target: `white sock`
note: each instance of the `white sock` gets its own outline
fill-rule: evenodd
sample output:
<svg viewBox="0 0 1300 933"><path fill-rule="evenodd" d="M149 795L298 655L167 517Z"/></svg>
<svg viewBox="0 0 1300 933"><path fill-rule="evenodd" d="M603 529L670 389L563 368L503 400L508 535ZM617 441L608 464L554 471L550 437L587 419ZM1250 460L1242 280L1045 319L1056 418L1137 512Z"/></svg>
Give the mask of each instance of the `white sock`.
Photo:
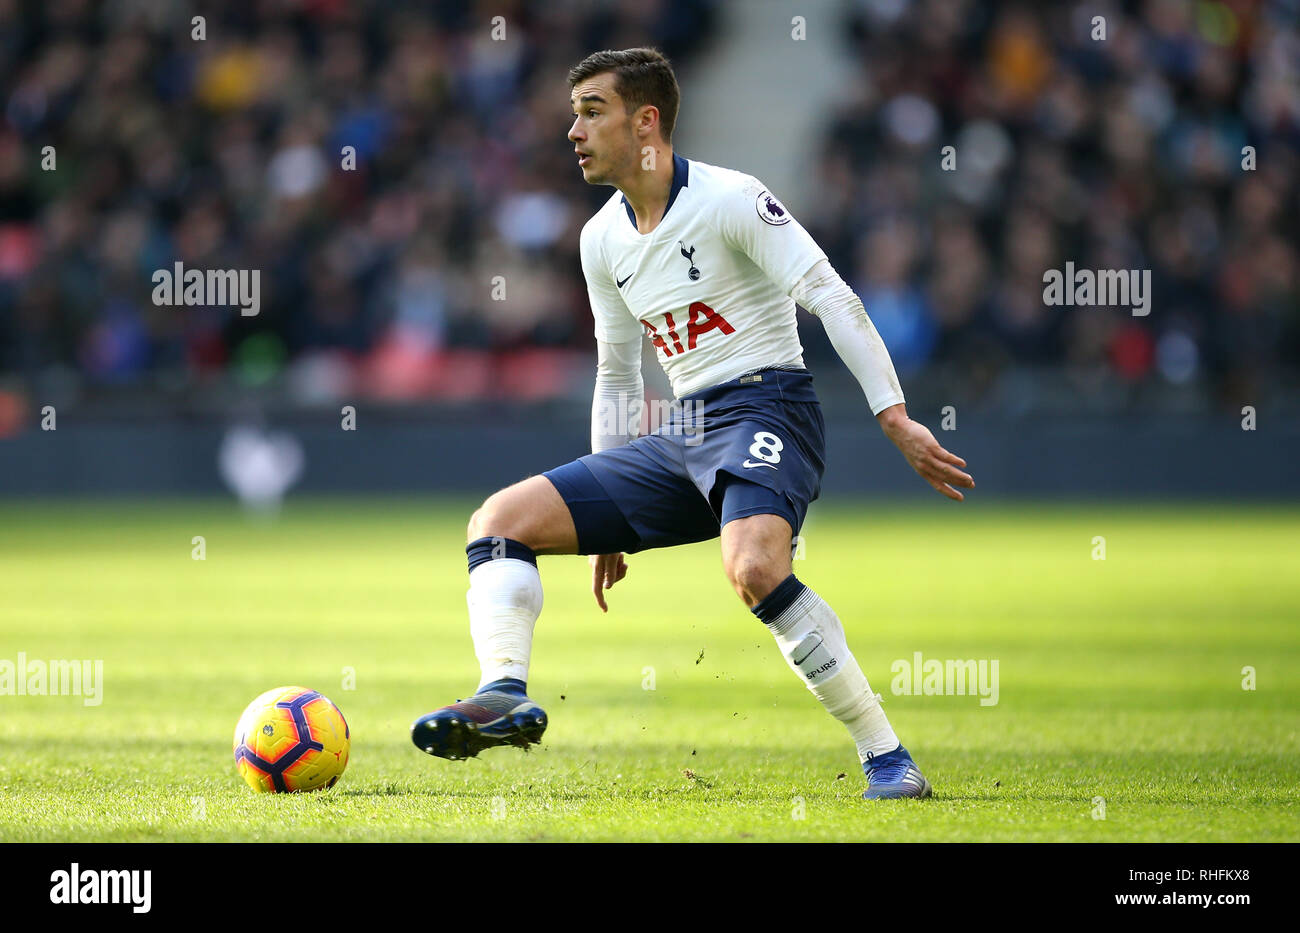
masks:
<svg viewBox="0 0 1300 933"><path fill-rule="evenodd" d="M532 562L511 558L485 560L470 572L470 585L467 595L471 634L481 669L479 687L505 677L527 680L534 626L543 606L543 593L538 568Z"/></svg>
<svg viewBox="0 0 1300 933"><path fill-rule="evenodd" d="M856 660L848 648L841 622L828 604L806 585L792 603L773 620L767 623L789 665L828 711L846 726L856 745L860 761L892 751L900 744L882 708L880 696L874 693Z"/></svg>

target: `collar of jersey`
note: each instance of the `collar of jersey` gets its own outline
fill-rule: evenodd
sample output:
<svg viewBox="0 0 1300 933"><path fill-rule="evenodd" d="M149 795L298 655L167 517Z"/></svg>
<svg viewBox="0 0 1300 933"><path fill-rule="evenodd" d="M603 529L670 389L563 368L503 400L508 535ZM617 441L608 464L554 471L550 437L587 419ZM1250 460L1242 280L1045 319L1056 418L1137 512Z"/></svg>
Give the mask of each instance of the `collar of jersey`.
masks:
<svg viewBox="0 0 1300 933"><path fill-rule="evenodd" d="M682 188L688 185L689 161L674 152L673 159L673 176L669 199L666 204L663 216L665 218ZM633 210L624 195L621 200L634 230L638 228Z"/></svg>

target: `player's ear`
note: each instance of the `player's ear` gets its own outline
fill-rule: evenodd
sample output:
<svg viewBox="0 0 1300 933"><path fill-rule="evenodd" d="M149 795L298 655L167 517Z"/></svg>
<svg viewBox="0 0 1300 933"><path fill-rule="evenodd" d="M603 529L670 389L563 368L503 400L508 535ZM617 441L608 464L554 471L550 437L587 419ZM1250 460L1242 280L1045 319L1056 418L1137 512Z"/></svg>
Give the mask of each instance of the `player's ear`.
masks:
<svg viewBox="0 0 1300 933"><path fill-rule="evenodd" d="M659 111L653 104L645 104L638 110L637 123L638 130L644 132L645 135L649 135L656 131L659 124Z"/></svg>

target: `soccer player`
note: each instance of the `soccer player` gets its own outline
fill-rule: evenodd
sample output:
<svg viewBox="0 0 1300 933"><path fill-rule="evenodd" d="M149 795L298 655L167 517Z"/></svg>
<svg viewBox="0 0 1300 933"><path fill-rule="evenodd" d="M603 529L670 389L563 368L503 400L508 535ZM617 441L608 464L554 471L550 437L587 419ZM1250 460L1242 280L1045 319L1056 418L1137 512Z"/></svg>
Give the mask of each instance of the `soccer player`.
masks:
<svg viewBox="0 0 1300 933"><path fill-rule="evenodd" d="M412 725L412 741L430 755L459 760L500 744L526 746L541 739L547 716L526 694L532 636L544 600L536 555L590 554L594 600L607 612L605 592L629 572L624 554L720 537L724 570L737 594L770 631L791 669L852 736L867 779L866 799L929 796L931 786L902 745L846 642L843 626L831 606L792 574L792 545L824 473L824 422L797 336L795 302L819 317L836 351L858 380L878 424L915 470L938 491L959 502L974 483L962 459L943 449L926 427L909 419L892 363L861 302L826 260L825 254L773 193L748 174L683 158L670 146L680 93L669 62L654 48L593 53L569 72L574 121L569 131L585 181L618 189L580 232L580 253L594 319L598 359L592 415L592 453L492 494L472 516L468 525L469 625L482 675L475 696L424 715ZM643 387L640 366L643 334L649 338L678 398L667 425L638 438Z"/></svg>

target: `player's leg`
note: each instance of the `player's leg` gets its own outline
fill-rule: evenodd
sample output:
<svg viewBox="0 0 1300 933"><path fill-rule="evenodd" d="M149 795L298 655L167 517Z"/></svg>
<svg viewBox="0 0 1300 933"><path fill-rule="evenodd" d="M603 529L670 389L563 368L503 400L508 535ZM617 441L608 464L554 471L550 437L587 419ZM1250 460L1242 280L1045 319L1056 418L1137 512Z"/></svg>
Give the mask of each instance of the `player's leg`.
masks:
<svg viewBox="0 0 1300 933"><path fill-rule="evenodd" d="M673 443L651 435L627 445L576 460L494 494L474 513L468 527L470 586L467 596L473 641L481 667L480 687L472 698L427 714L412 726L412 740L423 750L438 757L465 758L495 744L527 745L538 741L547 724L544 712L525 695L533 630L542 606L542 590L535 559L537 554L596 554L629 552L716 537L719 526L708 504L676 461Z"/></svg>
<svg viewBox="0 0 1300 933"><path fill-rule="evenodd" d="M490 495L471 516L467 529L467 552L470 584L467 596L471 633L481 670L479 692L488 684L516 681L521 695L526 685L534 628L543 605L543 590L535 556L542 554L576 554L577 541L573 518L555 486L544 476L538 474Z"/></svg>
<svg viewBox="0 0 1300 933"><path fill-rule="evenodd" d="M787 663L831 715L844 724L854 741L869 784L864 798L921 797L930 795L931 787L899 742L884 712L880 701L848 647L842 623L831 607L791 572L792 530L801 525L802 516L784 495L757 483L735 480L728 482L723 495L722 553L725 572L741 599L771 631Z"/></svg>
<svg viewBox="0 0 1300 933"><path fill-rule="evenodd" d="M551 480L544 475L537 474L490 495L471 516L467 530L467 542L471 543L482 538L500 537L519 542L536 554L573 554L577 552L577 539L574 521L564 500Z"/></svg>
<svg viewBox="0 0 1300 933"><path fill-rule="evenodd" d="M412 742L431 755L454 759L472 757L485 748L508 743L525 747L540 740L546 726L546 713L526 696L527 680L534 628L544 601L536 554L575 554L577 542L574 520L555 486L544 476L533 476L493 494L472 515L466 532L470 583L467 597L471 635L482 674L475 695L423 716L412 725Z"/></svg>

